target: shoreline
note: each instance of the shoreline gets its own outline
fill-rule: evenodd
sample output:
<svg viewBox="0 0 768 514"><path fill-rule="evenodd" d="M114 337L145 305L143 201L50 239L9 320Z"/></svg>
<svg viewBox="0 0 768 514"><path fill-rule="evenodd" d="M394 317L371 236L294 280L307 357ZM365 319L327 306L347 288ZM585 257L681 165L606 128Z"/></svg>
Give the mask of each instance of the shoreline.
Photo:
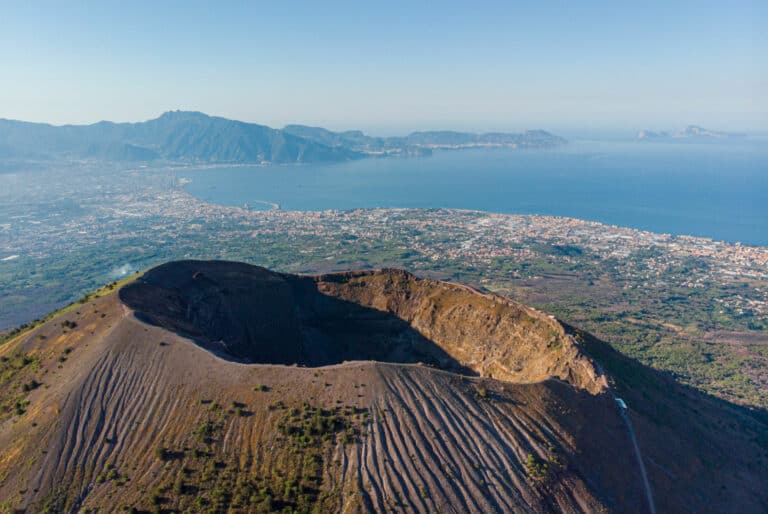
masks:
<svg viewBox="0 0 768 514"><path fill-rule="evenodd" d="M357 207L338 209L304 209L282 208L281 203L265 200L251 200L251 202L268 205L273 208L267 209L246 209L240 204L228 204L215 202L201 198L190 192L185 186L193 181L191 179L181 178L178 185L178 190L193 201L218 208L233 209L240 212L257 214L278 211L286 213L302 214L323 213L348 213L362 211L391 211L395 212L412 211L427 211L469 213L496 216L530 217L544 219L573 221L611 229L633 231L645 235L715 244L722 244L740 247L768 250L768 242L761 244L745 243L741 241L731 241L686 233L677 233L657 231L573 216L523 212L502 212L479 209L475 209L448 207L395 207L379 206Z"/></svg>

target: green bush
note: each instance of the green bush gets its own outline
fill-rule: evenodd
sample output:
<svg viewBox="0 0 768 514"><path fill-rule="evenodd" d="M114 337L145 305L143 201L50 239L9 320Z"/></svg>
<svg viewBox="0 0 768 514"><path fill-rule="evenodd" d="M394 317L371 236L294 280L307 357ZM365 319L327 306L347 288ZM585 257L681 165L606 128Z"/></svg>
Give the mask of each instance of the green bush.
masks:
<svg viewBox="0 0 768 514"><path fill-rule="evenodd" d="M171 452L166 448L161 446L158 446L155 451L155 455L158 460L165 461L171 458Z"/></svg>

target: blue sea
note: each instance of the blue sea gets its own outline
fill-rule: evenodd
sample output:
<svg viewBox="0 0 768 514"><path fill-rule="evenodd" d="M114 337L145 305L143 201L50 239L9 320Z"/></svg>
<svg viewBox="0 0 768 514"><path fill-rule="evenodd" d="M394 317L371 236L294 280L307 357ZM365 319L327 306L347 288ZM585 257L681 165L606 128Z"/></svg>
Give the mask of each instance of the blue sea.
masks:
<svg viewBox="0 0 768 514"><path fill-rule="evenodd" d="M590 141L584 140L553 150L477 149L436 151L430 158L374 158L336 164L220 168L183 171L181 177L191 180L185 187L189 193L208 202L262 209L278 206L287 210L316 210L385 207L459 208L502 213L539 214L571 217L664 233L694 235L732 242L768 246L768 141L744 140L717 143L620 141Z"/></svg>

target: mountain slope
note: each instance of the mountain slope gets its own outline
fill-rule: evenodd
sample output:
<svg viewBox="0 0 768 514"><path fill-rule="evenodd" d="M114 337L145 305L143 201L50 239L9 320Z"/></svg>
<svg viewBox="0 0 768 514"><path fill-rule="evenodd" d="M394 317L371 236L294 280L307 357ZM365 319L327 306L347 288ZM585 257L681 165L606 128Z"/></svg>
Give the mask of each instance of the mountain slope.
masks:
<svg viewBox="0 0 768 514"><path fill-rule="evenodd" d="M509 133L488 133L480 134L450 131L436 131L414 132L404 137L374 137L368 136L359 131L333 132L326 129L301 125L287 125L283 131L329 146L340 146L367 153L379 153L387 155L431 155L432 149L443 148L503 147L512 148L548 148L565 144L567 140L542 130L532 130L517 134Z"/></svg>
<svg viewBox="0 0 768 514"><path fill-rule="evenodd" d="M451 144L446 144L440 133L415 133L407 137L378 138L367 136L359 131L335 132L320 128L292 125L280 130L261 125L211 116L198 112L171 111L151 120L135 123L116 123L105 121L89 125L54 125L0 119L0 159L81 159L137 162L160 160L191 163L287 163L334 162L373 156L428 156L432 147L456 147L452 142L459 136L460 147L483 146L543 147L561 145L565 140L542 131L529 131L522 134L474 134L452 133Z"/></svg>
<svg viewBox="0 0 768 514"><path fill-rule="evenodd" d="M702 396L617 354L598 341L525 306L460 286L422 279L394 270L297 277L236 263L182 261L157 267L118 291L90 300L1 346L3 391L0 413L0 497L8 508L27 508L29 512L115 511L122 507L169 512L267 512L288 509L312 512L647 512L645 493L625 424L612 396L618 391L628 401L659 512L762 512L766 506L766 417ZM608 375L585 352L598 356ZM318 367L283 365L292 361Z"/></svg>
<svg viewBox="0 0 768 514"><path fill-rule="evenodd" d="M157 119L136 123L123 123L101 122L90 125L70 125L58 127L51 125L0 119L0 147L5 157L26 158L88 158L124 161L143 161L161 158L176 161L232 163L278 163L336 161L362 157L359 153L341 148L333 148L265 126L208 116L202 113L174 111L165 113Z"/></svg>

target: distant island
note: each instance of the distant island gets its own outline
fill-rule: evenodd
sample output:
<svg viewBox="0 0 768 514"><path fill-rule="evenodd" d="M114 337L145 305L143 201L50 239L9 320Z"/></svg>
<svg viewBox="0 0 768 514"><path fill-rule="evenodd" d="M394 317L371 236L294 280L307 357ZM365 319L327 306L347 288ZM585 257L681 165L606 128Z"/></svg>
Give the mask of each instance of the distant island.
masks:
<svg viewBox="0 0 768 514"><path fill-rule="evenodd" d="M542 130L532 130L517 134L497 133L478 134L448 131L415 132L404 137L372 137L358 131L335 132L321 128L298 125L290 125L280 129L187 111L169 111L155 119L136 123L116 123L104 121L89 125L56 125L0 119L0 159L40 159L99 160L125 162L150 162L157 161L212 164L219 163L270 164L322 162L334 162L372 157L401 156L430 156L433 149L458 149L478 147L547 148L565 144L566 140Z"/></svg>
<svg viewBox="0 0 768 514"><path fill-rule="evenodd" d="M676 132L641 130L638 134L637 138L641 140L687 139L710 140L744 138L745 134L718 131L707 129L699 126L689 125L686 129Z"/></svg>

